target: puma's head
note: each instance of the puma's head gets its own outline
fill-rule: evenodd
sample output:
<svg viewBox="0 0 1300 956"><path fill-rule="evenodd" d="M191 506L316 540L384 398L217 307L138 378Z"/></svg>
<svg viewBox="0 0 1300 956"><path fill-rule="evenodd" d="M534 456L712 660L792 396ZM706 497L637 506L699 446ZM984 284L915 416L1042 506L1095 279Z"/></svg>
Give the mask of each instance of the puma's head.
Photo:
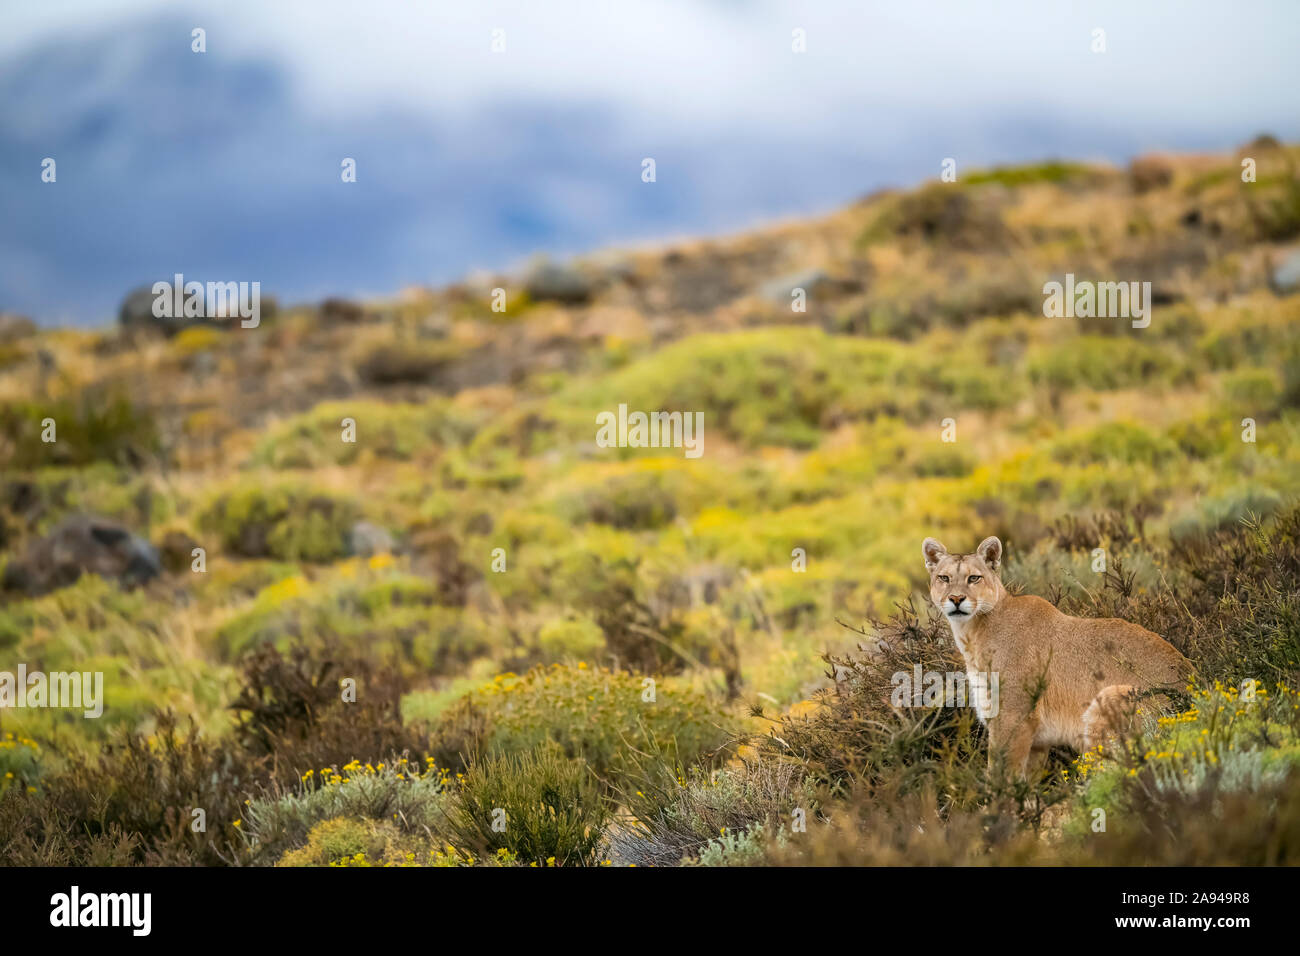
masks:
<svg viewBox="0 0 1300 956"><path fill-rule="evenodd" d="M990 536L984 540L973 554L950 554L940 542L933 538L926 538L923 544L923 554L926 568L930 573L930 595L936 607L955 625L969 621L974 615L990 612L1005 594L999 575L1002 558L1002 545L998 537Z"/></svg>

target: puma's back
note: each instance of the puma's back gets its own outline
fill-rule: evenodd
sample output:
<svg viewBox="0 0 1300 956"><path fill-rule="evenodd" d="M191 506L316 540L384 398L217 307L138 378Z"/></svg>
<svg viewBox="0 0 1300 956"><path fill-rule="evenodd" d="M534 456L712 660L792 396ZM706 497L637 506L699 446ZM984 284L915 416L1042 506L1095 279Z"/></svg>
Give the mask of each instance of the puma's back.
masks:
<svg viewBox="0 0 1300 956"><path fill-rule="evenodd" d="M1033 595L1007 596L980 622L974 633L978 642L999 654L1014 667L1013 661L1043 658L1055 680L1065 683L1077 683L1090 700L1101 687L1113 684L1131 684L1147 687L1175 687L1187 677L1185 658L1163 638L1140 626L1117 618L1081 618L1064 614L1046 600Z"/></svg>

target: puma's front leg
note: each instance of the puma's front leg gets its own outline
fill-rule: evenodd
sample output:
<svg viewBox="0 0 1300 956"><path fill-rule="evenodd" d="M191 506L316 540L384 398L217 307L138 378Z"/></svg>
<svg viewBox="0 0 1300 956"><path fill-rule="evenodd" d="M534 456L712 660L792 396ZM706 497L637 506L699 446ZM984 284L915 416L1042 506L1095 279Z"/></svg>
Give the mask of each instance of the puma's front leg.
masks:
<svg viewBox="0 0 1300 956"><path fill-rule="evenodd" d="M1007 768L1018 776L1025 778L1030 755L1039 724L1037 716L1032 713L1014 718L1008 715L996 719L990 723L989 768L993 769L999 757L1005 759Z"/></svg>

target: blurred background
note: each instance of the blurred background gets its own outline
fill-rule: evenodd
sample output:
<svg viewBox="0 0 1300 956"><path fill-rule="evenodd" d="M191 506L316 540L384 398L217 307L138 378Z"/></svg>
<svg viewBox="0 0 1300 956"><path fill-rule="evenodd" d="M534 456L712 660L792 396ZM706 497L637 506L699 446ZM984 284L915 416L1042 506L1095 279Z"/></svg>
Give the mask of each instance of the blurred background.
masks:
<svg viewBox="0 0 1300 956"><path fill-rule="evenodd" d="M1153 149L1224 149L1264 130L1295 139L1300 27L1289 2L882 3L745 0L506 3L315 0L284 3L50 0L6 6L0 46L0 307L49 323L92 325L110 321L128 288L174 274L261 282L263 291L289 301L391 293L410 284L448 281L477 268L505 268L540 250L562 255L636 241L743 229L773 218L823 212L877 188L936 175L942 158L955 157L962 168L1053 158L1122 160ZM48 155L58 162L58 188L40 182L40 162ZM357 183L344 187L339 175L343 156L358 160ZM645 156L659 165L653 188L639 181ZM192 28L206 29L207 53L190 52ZM808 54L791 55L793 29L805 29ZM1106 30L1106 53L1091 53L1093 28ZM491 53L492 30L505 30L505 53Z"/></svg>

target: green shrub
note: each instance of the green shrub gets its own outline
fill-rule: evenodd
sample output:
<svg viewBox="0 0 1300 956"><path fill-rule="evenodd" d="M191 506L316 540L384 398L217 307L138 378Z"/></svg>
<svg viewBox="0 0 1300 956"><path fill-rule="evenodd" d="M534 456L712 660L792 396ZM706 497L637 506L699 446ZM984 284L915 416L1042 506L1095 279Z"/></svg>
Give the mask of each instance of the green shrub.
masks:
<svg viewBox="0 0 1300 956"><path fill-rule="evenodd" d="M407 671L442 674L455 670L491 647L490 637L476 612L442 606L438 588L426 580L403 574L362 572L362 576L350 576L311 584L296 576L268 585L247 608L232 616L216 631L222 654L232 657L264 643L284 649L297 640L317 647L327 643L347 652Z"/></svg>
<svg viewBox="0 0 1300 956"><path fill-rule="evenodd" d="M930 183L918 189L888 197L880 203L881 209L859 236L858 243L863 246L898 237L965 248L1001 247L1007 241L1007 229L997 209L980 198L953 188L949 183Z"/></svg>
<svg viewBox="0 0 1300 956"><path fill-rule="evenodd" d="M83 392L73 399L0 403L0 459L13 469L30 469L53 465L74 466L103 461L136 468L160 451L158 431L154 419L121 394L102 395ZM43 442L44 421L54 419L56 442Z"/></svg>
<svg viewBox="0 0 1300 956"><path fill-rule="evenodd" d="M1136 845L1153 843L1152 836L1159 836L1158 856L1175 865L1213 860L1237 864L1276 864L1287 860L1293 852L1286 829L1298 823L1294 802L1282 796L1294 790L1295 775L1300 771L1300 712L1296 692L1278 683L1273 689L1255 684L1248 693L1217 684L1192 695L1192 708L1176 717L1161 718L1156 727L1117 746L1084 754L1078 762L1082 785L1065 833L1094 851L1129 856ZM1212 825L1230 846L1213 845L1199 831L1211 818L1233 823ZM1106 830L1093 832L1097 809L1106 811Z"/></svg>
<svg viewBox="0 0 1300 956"><path fill-rule="evenodd" d="M39 780L42 770L42 749L36 741L10 732L4 732L0 737L0 793L12 787L25 789L35 787Z"/></svg>
<svg viewBox="0 0 1300 956"><path fill-rule="evenodd" d="M911 468L918 477L962 477L970 473L974 468L976 463L970 454L951 443L937 443L920 446L919 450L910 456Z"/></svg>
<svg viewBox="0 0 1300 956"><path fill-rule="evenodd" d="M1240 408L1246 411L1262 412L1273 408L1279 399L1281 391L1277 375L1270 370L1261 368L1239 370L1231 374L1225 379L1223 386L1225 395L1234 408Z"/></svg>
<svg viewBox="0 0 1300 956"><path fill-rule="evenodd" d="M248 480L236 488L216 494L200 512L198 522L203 531L215 534L224 550L245 557L270 557L291 561L330 561L342 556L347 552L349 530L360 516L360 509L352 499L299 483L277 480L260 485Z"/></svg>
<svg viewBox="0 0 1300 956"><path fill-rule="evenodd" d="M538 632L538 645L544 655L551 660L578 660L591 659L603 651L605 644L604 634L598 624L584 616L571 616L549 620Z"/></svg>
<svg viewBox="0 0 1300 956"><path fill-rule="evenodd" d="M627 404L628 410L702 412L704 416L704 454L708 454L710 434L721 434L750 446L767 444L809 448L819 440L824 417L841 405L847 417L853 417L855 408L848 403L858 383L890 375L897 352L890 344L827 336L817 329L777 327L728 335L702 335L678 342L606 376L593 385L571 388L552 400L589 442L595 436L595 414ZM635 449L619 450L620 455L637 454ZM661 448L646 453L665 454Z"/></svg>
<svg viewBox="0 0 1300 956"><path fill-rule="evenodd" d="M978 170L960 177L958 181L970 185L981 185L987 183L995 183L1008 187L1014 187L1042 183L1060 184L1073 181L1085 182L1107 175L1105 171L1077 163L1053 160L1039 164L1020 166L999 167L987 170Z"/></svg>
<svg viewBox="0 0 1300 956"><path fill-rule="evenodd" d="M1056 461L1069 465L1081 465L1114 463L1137 464L1159 467L1178 457L1179 451L1174 442L1162 435L1154 434L1141 426L1133 423L1117 421L1103 424L1090 429L1070 433L1054 441L1051 446L1051 455Z"/></svg>
<svg viewBox="0 0 1300 956"><path fill-rule="evenodd" d="M1056 391L1070 391L1081 388L1111 390L1143 384L1169 384L1186 378L1186 369L1166 351L1131 339L1093 336L1083 336L1064 344L1036 348L1030 355L1028 369L1030 381Z"/></svg>
<svg viewBox="0 0 1300 956"><path fill-rule="evenodd" d="M370 859L383 857L391 839L391 829L385 821L377 825L372 821L332 818L314 825L307 836L304 846L286 852L276 865L289 867L361 865Z"/></svg>
<svg viewBox="0 0 1300 956"><path fill-rule="evenodd" d="M15 648L7 657L11 663L26 660L33 669L37 659L44 671L102 672L102 717L86 720L80 710L64 708L28 708L2 711L5 726L37 740L60 739L65 746L77 743L104 743L117 731L146 726L155 710L169 707L205 720L220 718L228 689L229 671L218 664L186 656L167 626L168 601L146 588L124 590L97 575L84 575L73 584L43 596L0 604L0 644Z"/></svg>
<svg viewBox="0 0 1300 956"><path fill-rule="evenodd" d="M1281 494L1266 487L1246 486L1209 497L1199 502L1191 512L1174 521L1170 529L1171 536L1175 542L1202 537L1207 533L1234 527L1248 520L1273 516L1284 504Z"/></svg>
<svg viewBox="0 0 1300 956"><path fill-rule="evenodd" d="M237 834L243 792L261 774L258 761L241 760L207 740L192 727L182 731L174 718L163 714L152 736L126 731L88 760L71 761L61 770L44 774L32 791L14 786L0 792L0 859L11 865L103 866L108 865L220 865L233 860L240 844ZM202 818L205 827L199 830L191 824Z"/></svg>
<svg viewBox="0 0 1300 956"><path fill-rule="evenodd" d="M1300 234L1300 180L1292 169L1290 176L1277 188L1258 193L1253 190L1247 193L1247 204L1257 237L1262 240L1272 242L1289 240Z"/></svg>
<svg viewBox="0 0 1300 956"><path fill-rule="evenodd" d="M676 519L678 512L677 498L671 485L680 485L682 481L677 473L651 472L635 472L612 476L597 484L587 485L556 503L560 513L574 523L593 522L627 530L648 530L661 527Z"/></svg>
<svg viewBox="0 0 1300 956"><path fill-rule="evenodd" d="M448 825L454 846L488 858L504 851L521 862L539 865L588 866L599 864L604 829L612 809L598 781L582 760L565 758L550 746L540 746L537 750L493 756L471 764L464 775L448 815Z"/></svg>
<svg viewBox="0 0 1300 956"><path fill-rule="evenodd" d="M503 675L448 710L433 730L440 744L440 763L453 763L461 756L531 752L549 742L555 742L567 756L582 759L599 777L617 780L628 771L631 751L657 747L683 767L692 765L724 749L734 731L734 723L721 708L698 693L620 671L590 667L582 663L572 666L557 664L535 667L523 676Z"/></svg>
<svg viewBox="0 0 1300 956"><path fill-rule="evenodd" d="M761 822L744 831L723 831L720 836L713 838L699 851L698 856L688 862L694 865L714 867L762 865L768 851L767 842L768 836ZM778 829L774 838L777 849L787 845L788 839L784 830Z"/></svg>
<svg viewBox="0 0 1300 956"><path fill-rule="evenodd" d="M447 777L428 760L422 767L403 757L394 757L376 766L356 760L341 767L309 768L302 776L302 782L284 792L256 797L244 808L242 830L254 861L276 860L295 848L309 848L298 857L325 864L359 852L374 854L372 845L354 848L345 853L323 850L327 832L345 832L339 827L316 828L341 818L384 824L399 833L420 835L441 824L446 804ZM287 858L280 861L284 865L292 865Z"/></svg>
<svg viewBox="0 0 1300 956"><path fill-rule="evenodd" d="M476 423L474 417L443 399L420 405L403 405L364 401L322 403L311 411L270 429L254 450L250 464L277 469L302 469L351 464L363 453L390 460L408 460L424 450L459 445L472 436ZM342 421L349 418L356 423L356 442L341 441Z"/></svg>

